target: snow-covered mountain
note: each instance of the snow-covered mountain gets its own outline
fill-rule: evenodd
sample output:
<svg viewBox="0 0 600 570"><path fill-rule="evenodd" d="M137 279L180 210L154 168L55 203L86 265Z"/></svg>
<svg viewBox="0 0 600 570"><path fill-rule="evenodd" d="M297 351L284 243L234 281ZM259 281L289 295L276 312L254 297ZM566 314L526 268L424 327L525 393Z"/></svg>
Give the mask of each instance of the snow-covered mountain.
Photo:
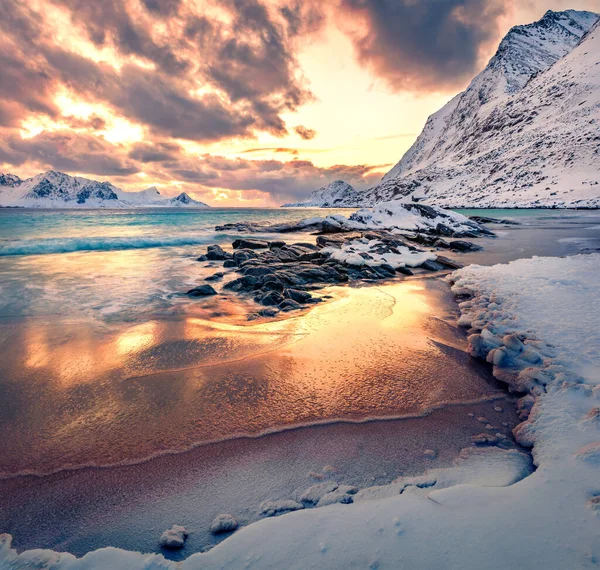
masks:
<svg viewBox="0 0 600 570"><path fill-rule="evenodd" d="M51 170L24 180L13 174L0 174L0 206L9 207L64 208L84 207L89 208L124 208L147 207L184 207L209 208L207 204L194 200L185 192L173 198L162 196L156 187L137 192L126 192L107 182L100 182L80 177L74 177Z"/></svg>
<svg viewBox="0 0 600 570"><path fill-rule="evenodd" d="M399 162L386 174L378 185L361 192L359 202L367 206L407 196L443 207L600 207L600 29L596 23L599 15L590 12L569 10L564 12L548 12L537 22L511 29L486 67L467 88L429 118L421 134Z"/></svg>
<svg viewBox="0 0 600 570"><path fill-rule="evenodd" d="M294 203L285 204L281 207L350 207L360 205L360 194L349 184L341 180L337 180L312 192L307 200Z"/></svg>

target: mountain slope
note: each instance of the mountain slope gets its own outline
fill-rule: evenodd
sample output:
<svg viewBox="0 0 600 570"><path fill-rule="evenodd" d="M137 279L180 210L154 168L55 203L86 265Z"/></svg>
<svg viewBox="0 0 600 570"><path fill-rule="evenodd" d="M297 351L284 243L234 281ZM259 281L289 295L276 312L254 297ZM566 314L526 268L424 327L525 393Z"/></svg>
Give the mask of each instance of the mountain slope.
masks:
<svg viewBox="0 0 600 570"><path fill-rule="evenodd" d="M341 180L337 180L312 192L307 200L294 203L285 204L281 207L343 207L359 205L360 195L351 185Z"/></svg>
<svg viewBox="0 0 600 570"><path fill-rule="evenodd" d="M51 170L22 181L17 175L7 174L0 174L0 206L47 208L74 208L78 207L93 208L173 207L185 207L208 208L209 206L201 202L194 200L184 193L174 198L163 197L155 186L139 192L126 192L107 182L100 182L80 177L74 177Z"/></svg>
<svg viewBox="0 0 600 570"><path fill-rule="evenodd" d="M422 133L396 166L389 171L378 185L362 192L362 204L367 205L408 196L446 207L475 206L481 207L600 206L598 146L600 54L596 13L571 11L547 12L539 22L513 28L502 41L497 52L484 70L471 83L469 87L429 118ZM594 25L593 32L584 35Z"/></svg>

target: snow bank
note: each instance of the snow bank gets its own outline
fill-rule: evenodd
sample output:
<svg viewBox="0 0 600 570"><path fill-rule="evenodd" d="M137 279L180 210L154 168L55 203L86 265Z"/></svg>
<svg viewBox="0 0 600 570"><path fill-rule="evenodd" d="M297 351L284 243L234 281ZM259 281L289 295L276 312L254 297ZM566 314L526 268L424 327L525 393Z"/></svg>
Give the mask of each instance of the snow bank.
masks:
<svg viewBox="0 0 600 570"><path fill-rule="evenodd" d="M267 518L242 529L207 553L194 554L178 566L155 555L135 554L105 547L80 558L50 551L32 550L17 555L7 534L0 545L0 569L48 567L73 570L103 568L181 568L185 570L226 568L293 569L315 568L342 569L352 568L471 569L503 570L507 568L559 570L597 567L600 560L600 397L600 254L567 258L534 258L491 267L472 266L453 273L454 292L471 296L461 303L462 323L474 329L470 341L471 350L481 357L491 355L495 372L512 385L529 389L521 408L525 420L515 432L522 442L532 446L537 471L530 475L530 457L518 451L476 446L462 452L451 469L434 469L419 477L401 478L390 485L363 490L352 496L353 503L299 510L276 518ZM327 487L307 490L307 500L327 496Z"/></svg>

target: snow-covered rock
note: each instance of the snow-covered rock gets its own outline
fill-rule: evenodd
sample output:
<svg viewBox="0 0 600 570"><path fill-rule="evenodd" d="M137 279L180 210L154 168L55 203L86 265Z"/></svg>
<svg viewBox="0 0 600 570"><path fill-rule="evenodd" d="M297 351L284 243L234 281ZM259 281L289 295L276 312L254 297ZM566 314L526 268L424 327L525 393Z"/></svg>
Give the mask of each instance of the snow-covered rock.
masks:
<svg viewBox="0 0 600 570"><path fill-rule="evenodd" d="M491 234L485 227L461 214L434 206L419 204L402 200L398 200L378 204L372 208L362 209L350 215L349 220L351 227L358 229L364 227L375 229L393 229L424 232L457 237L473 237L482 233ZM337 216L336 220L344 220L343 216Z"/></svg>
<svg viewBox="0 0 600 570"><path fill-rule="evenodd" d="M0 174L0 206L47 208L74 208L78 207L93 208L173 207L209 208L206 204L192 199L188 194L182 193L174 198L162 196L156 187L137 192L126 192L107 182L100 182L80 177L75 177L51 170L24 180L13 174Z"/></svg>
<svg viewBox="0 0 600 570"><path fill-rule="evenodd" d="M307 200L294 203L285 204L281 207L321 207L325 208L344 207L352 207L360 205L360 194L349 184L341 180L337 180L312 192Z"/></svg>
<svg viewBox="0 0 600 570"><path fill-rule="evenodd" d="M238 521L232 515L228 514L219 514L213 521L211 525L211 534L219 534L228 532L232 532L238 528Z"/></svg>
<svg viewBox="0 0 600 570"><path fill-rule="evenodd" d="M289 512L300 510L304 508L304 506L296 501L283 499L285 500L271 501L262 502L259 508L260 514L265 516L270 517Z"/></svg>
<svg viewBox="0 0 600 570"><path fill-rule="evenodd" d="M589 12L569 10L564 12L548 12L537 22L511 29L486 67L467 88L429 118L421 134L399 162L383 178L379 184L360 193L362 205L370 205L409 195L428 203L449 207L600 207L600 139L597 131L600 120L600 66L597 61L600 50L600 29L594 25L599 15Z"/></svg>
<svg viewBox="0 0 600 570"><path fill-rule="evenodd" d="M173 525L171 528L163 532L160 539L160 546L169 549L182 549L188 536L188 532L185 527L178 525Z"/></svg>

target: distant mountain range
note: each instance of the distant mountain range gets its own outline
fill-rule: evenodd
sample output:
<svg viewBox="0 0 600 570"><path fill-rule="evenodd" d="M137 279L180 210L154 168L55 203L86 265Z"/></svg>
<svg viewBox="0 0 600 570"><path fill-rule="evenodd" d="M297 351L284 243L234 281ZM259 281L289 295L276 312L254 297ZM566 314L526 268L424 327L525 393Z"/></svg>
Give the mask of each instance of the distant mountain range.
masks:
<svg viewBox="0 0 600 570"><path fill-rule="evenodd" d="M413 145L377 185L362 191L347 192L348 200L335 202L336 207L370 206L374 204L407 197L444 207L600 207L600 30L597 13L569 10L562 12L549 11L537 22L511 29L486 67L467 88L429 118L422 132ZM319 188L304 205L327 205L338 191L332 187L330 195Z"/></svg>
<svg viewBox="0 0 600 570"><path fill-rule="evenodd" d="M360 194L349 184L341 180L337 180L312 192L307 200L294 203L285 204L281 207L346 207L350 204L357 205L360 200Z"/></svg>
<svg viewBox="0 0 600 570"><path fill-rule="evenodd" d="M100 182L80 177L75 177L51 170L23 180L12 174L0 174L0 206L7 207L66 208L121 208L166 207L209 208L208 204L192 199L186 192L172 198L161 195L157 188L153 187L137 192L126 192L107 182Z"/></svg>

